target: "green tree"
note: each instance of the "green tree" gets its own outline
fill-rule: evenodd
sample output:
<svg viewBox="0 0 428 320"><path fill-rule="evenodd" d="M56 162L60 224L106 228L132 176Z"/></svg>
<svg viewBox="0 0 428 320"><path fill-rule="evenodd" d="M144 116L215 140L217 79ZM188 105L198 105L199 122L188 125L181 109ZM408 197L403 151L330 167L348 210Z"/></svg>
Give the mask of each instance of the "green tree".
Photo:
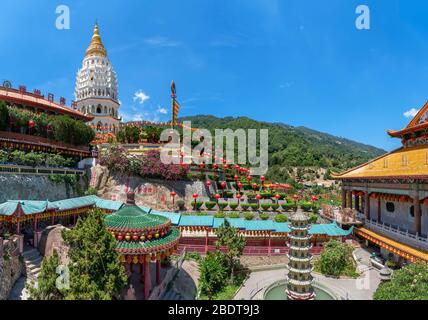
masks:
<svg viewBox="0 0 428 320"><path fill-rule="evenodd" d="M64 241L70 248L68 254L70 258L70 288L66 293L65 299L74 300L109 300L118 298L121 292L127 283L127 279L124 268L120 262L118 253L116 251L116 241L106 229L103 221L105 216L102 211L98 209L94 209L89 213L88 217L84 220L79 219L75 227L71 230L64 230L63 235Z"/></svg>
<svg viewBox="0 0 428 320"><path fill-rule="evenodd" d="M331 240L325 244L324 249L320 256L320 269L323 274L328 275L335 276L339 276L352 264L353 266L352 256L352 252L353 248L349 245L336 240Z"/></svg>
<svg viewBox="0 0 428 320"><path fill-rule="evenodd" d="M206 294L209 300L212 300L215 294L222 290L226 283L227 275L224 265L223 258L220 252L216 251L215 253L208 252L206 256L200 264L200 271L199 282L201 293Z"/></svg>
<svg viewBox="0 0 428 320"><path fill-rule="evenodd" d="M141 129L137 127L128 127L128 126L123 128L118 132L116 136L118 141L121 143L138 143Z"/></svg>
<svg viewBox="0 0 428 320"><path fill-rule="evenodd" d="M401 269L394 272L391 280L380 284L373 296L374 300L428 300L428 266L426 263L418 262L406 266Z"/></svg>
<svg viewBox="0 0 428 320"><path fill-rule="evenodd" d="M9 122L9 112L7 107L4 101L0 101L0 131L1 129L3 131L7 129Z"/></svg>
<svg viewBox="0 0 428 320"><path fill-rule="evenodd" d="M57 268L60 263L59 257L57 252L55 249L51 257L45 257L42 262L41 268L36 285L35 286L33 282L30 286L27 286L28 292L29 290L30 299L35 300L62 300L64 296L63 292L57 288L56 281L59 275L57 272Z"/></svg>
<svg viewBox="0 0 428 320"><path fill-rule="evenodd" d="M236 228L232 227L227 219L225 219L223 224L216 230L216 234L218 239L216 243L217 250L222 246L227 247L227 251L225 254L227 261L230 278L231 283L233 283L234 277L234 273L236 260L242 255L246 244L245 238L240 234Z"/></svg>

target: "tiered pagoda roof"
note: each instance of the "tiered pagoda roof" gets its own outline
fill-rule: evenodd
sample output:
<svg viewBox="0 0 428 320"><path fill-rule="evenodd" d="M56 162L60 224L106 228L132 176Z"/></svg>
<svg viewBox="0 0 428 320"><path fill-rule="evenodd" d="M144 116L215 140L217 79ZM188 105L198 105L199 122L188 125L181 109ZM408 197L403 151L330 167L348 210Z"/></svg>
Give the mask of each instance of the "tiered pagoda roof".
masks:
<svg viewBox="0 0 428 320"><path fill-rule="evenodd" d="M403 130L396 131L388 130L387 133L392 137L397 137L402 139L403 146L397 149L354 168L339 174L332 174L333 179L411 179L424 180L428 179L428 101Z"/></svg>
<svg viewBox="0 0 428 320"><path fill-rule="evenodd" d="M107 228L117 240L117 251L122 254L134 255L160 253L169 253L178 246L180 235L179 231L172 227L171 220L163 216L152 214L135 205L134 193L129 191L128 196L127 204L116 212L106 217L105 222Z"/></svg>

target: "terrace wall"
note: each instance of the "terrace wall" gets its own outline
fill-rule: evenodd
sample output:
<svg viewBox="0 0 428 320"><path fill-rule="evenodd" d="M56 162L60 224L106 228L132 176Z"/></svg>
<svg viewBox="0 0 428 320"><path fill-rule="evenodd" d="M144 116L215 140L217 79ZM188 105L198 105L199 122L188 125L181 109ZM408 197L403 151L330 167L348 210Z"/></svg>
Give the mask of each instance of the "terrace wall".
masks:
<svg viewBox="0 0 428 320"><path fill-rule="evenodd" d="M80 196L82 192L87 188L87 178L81 177L75 185L71 185L64 182L59 183L55 183L49 180L49 176L18 174L0 174L0 203L10 200L26 199L29 200L48 200L53 201Z"/></svg>
<svg viewBox="0 0 428 320"><path fill-rule="evenodd" d="M23 271L23 264L19 256L18 239L13 237L11 240L4 240L0 237L0 300L6 300L9 296L10 292L14 285L21 275Z"/></svg>

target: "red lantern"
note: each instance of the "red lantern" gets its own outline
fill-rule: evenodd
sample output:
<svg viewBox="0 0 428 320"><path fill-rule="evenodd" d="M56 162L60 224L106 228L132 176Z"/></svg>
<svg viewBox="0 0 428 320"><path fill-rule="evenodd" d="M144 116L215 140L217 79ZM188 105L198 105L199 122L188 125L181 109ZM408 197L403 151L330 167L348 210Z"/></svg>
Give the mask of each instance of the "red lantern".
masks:
<svg viewBox="0 0 428 320"><path fill-rule="evenodd" d="M236 196L237 199L241 199L242 195L239 193L237 193Z"/></svg>
<svg viewBox="0 0 428 320"><path fill-rule="evenodd" d="M124 240L123 239L123 237L121 233L118 233L117 239L120 241Z"/></svg>
<svg viewBox="0 0 428 320"><path fill-rule="evenodd" d="M136 241L139 239L138 234L135 232L133 235L133 240Z"/></svg>
<svg viewBox="0 0 428 320"><path fill-rule="evenodd" d="M263 183L265 180L265 176L260 176L260 179Z"/></svg>
<svg viewBox="0 0 428 320"><path fill-rule="evenodd" d="M254 190L257 189L257 185L258 187L257 183L253 183L252 186Z"/></svg>
<svg viewBox="0 0 428 320"><path fill-rule="evenodd" d="M147 239L150 240L152 239L152 235L150 232L147 236Z"/></svg>
<svg viewBox="0 0 428 320"><path fill-rule="evenodd" d="M234 180L238 180L239 178L239 176L238 175L234 175Z"/></svg>
<svg viewBox="0 0 428 320"><path fill-rule="evenodd" d="M223 159L222 162L225 166L227 162L226 159Z"/></svg>
<svg viewBox="0 0 428 320"><path fill-rule="evenodd" d="M212 182L211 181L207 181L206 184L209 188L212 184Z"/></svg>
<svg viewBox="0 0 428 320"><path fill-rule="evenodd" d="M29 120L28 124L29 128L34 128L35 126L35 122L33 120Z"/></svg>
<svg viewBox="0 0 428 320"><path fill-rule="evenodd" d="M315 196L311 196L311 201L318 201L318 198Z"/></svg>
<svg viewBox="0 0 428 320"><path fill-rule="evenodd" d="M243 186L244 185L240 182L238 182L237 185L238 189L241 189Z"/></svg>
<svg viewBox="0 0 428 320"><path fill-rule="evenodd" d="M248 175L250 176L247 176L247 180L250 181L252 180L252 176Z"/></svg>
<svg viewBox="0 0 428 320"><path fill-rule="evenodd" d="M217 201L217 204L219 200L221 197L221 195L217 193L216 195L215 193L215 197Z"/></svg>
<svg viewBox="0 0 428 320"><path fill-rule="evenodd" d="M195 193L191 196L196 199L196 197L197 199L199 195L196 193Z"/></svg>
<svg viewBox="0 0 428 320"><path fill-rule="evenodd" d="M258 200L262 199L262 196L258 194L257 196L256 194L256 199Z"/></svg>
<svg viewBox="0 0 428 320"><path fill-rule="evenodd" d="M227 183L224 181L220 183L220 187L223 188L225 188Z"/></svg>
<svg viewBox="0 0 428 320"><path fill-rule="evenodd" d="M202 170L205 166L205 164L204 163L200 163L199 166Z"/></svg>
<svg viewBox="0 0 428 320"><path fill-rule="evenodd" d="M217 164L213 164L212 168L213 166L213 169L218 169L218 165Z"/></svg>
<svg viewBox="0 0 428 320"><path fill-rule="evenodd" d="M226 163L225 165L223 165L224 170L225 169L229 169L229 167Z"/></svg>

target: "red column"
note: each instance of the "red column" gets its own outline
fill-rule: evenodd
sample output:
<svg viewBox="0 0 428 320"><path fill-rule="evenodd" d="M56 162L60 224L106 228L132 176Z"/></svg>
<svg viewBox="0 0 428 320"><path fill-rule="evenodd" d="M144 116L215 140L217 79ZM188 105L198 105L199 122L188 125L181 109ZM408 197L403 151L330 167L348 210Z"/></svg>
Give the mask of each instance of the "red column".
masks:
<svg viewBox="0 0 428 320"><path fill-rule="evenodd" d="M421 207L419 198L419 194L414 197L414 208L415 226L415 231L420 237L421 233Z"/></svg>
<svg viewBox="0 0 428 320"><path fill-rule="evenodd" d="M17 224L17 228L16 231L17 229L17 234L20 235L21 233L20 220L18 220Z"/></svg>
<svg viewBox="0 0 428 320"><path fill-rule="evenodd" d="M365 208L364 206L365 215L366 219L370 219L370 200L369 193L367 190L365 193Z"/></svg>
<svg viewBox="0 0 428 320"><path fill-rule="evenodd" d="M205 244L205 254L207 254L208 250L208 228L206 228Z"/></svg>
<svg viewBox="0 0 428 320"><path fill-rule="evenodd" d="M73 225L76 225L76 214L73 214Z"/></svg>
<svg viewBox="0 0 428 320"><path fill-rule="evenodd" d="M149 298L151 286L150 266L150 256L148 255L146 255L144 263L144 298L147 300Z"/></svg>
<svg viewBox="0 0 428 320"><path fill-rule="evenodd" d="M161 267L160 258L156 260L156 285L160 285L161 281L161 274L160 276Z"/></svg>

